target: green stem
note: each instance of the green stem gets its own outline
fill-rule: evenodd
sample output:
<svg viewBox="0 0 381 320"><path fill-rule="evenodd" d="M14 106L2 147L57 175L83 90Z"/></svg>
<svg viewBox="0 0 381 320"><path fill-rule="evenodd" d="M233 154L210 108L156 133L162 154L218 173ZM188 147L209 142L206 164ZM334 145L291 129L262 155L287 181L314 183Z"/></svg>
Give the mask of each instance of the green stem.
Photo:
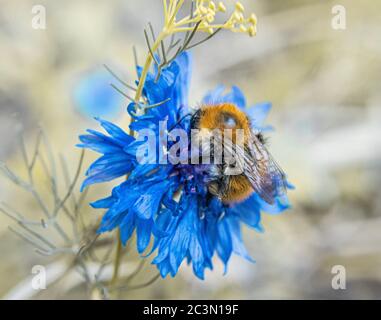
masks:
<svg viewBox="0 0 381 320"><path fill-rule="evenodd" d="M141 75L134 99L135 103L138 103L142 95L142 93L147 76L153 60L153 58L149 51L145 62ZM152 47L151 51L154 53L156 52L160 45L162 40L166 37L168 33L167 32L165 27L161 33L160 33Z"/></svg>
<svg viewBox="0 0 381 320"><path fill-rule="evenodd" d="M110 284L112 286L116 285L118 278L119 271L121 258L122 249L123 249L121 240L120 239L120 229L118 229L117 236L118 237L117 246L114 264L113 276Z"/></svg>

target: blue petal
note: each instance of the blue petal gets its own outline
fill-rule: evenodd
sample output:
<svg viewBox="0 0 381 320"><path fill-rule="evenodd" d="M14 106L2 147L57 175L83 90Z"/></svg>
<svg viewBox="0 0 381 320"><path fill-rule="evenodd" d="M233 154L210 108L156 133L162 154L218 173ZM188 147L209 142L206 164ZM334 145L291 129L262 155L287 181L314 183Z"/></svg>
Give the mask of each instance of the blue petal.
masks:
<svg viewBox="0 0 381 320"><path fill-rule="evenodd" d="M169 235L166 231L171 221L172 215L172 214L171 210L167 209L162 209L158 215L155 221L155 223L153 227L153 232L156 237L160 239Z"/></svg>
<svg viewBox="0 0 381 320"><path fill-rule="evenodd" d="M242 91L236 86L231 87L231 91L224 95L225 87L223 86L218 86L213 90L208 92L206 96L202 99L203 104L211 104L228 103L232 103L239 107L240 108L245 108L246 104L246 100L244 95Z"/></svg>
<svg viewBox="0 0 381 320"><path fill-rule="evenodd" d="M141 130L149 129L154 131L158 126L158 123L154 116L149 116L151 117L147 117L144 119L139 119L139 121L135 121L130 124L129 126L130 130L132 130L138 132Z"/></svg>
<svg viewBox="0 0 381 320"><path fill-rule="evenodd" d="M168 125L171 126L175 125L178 119L178 111L182 111L182 107L188 105L188 96L191 71L191 56L187 53L183 53L166 68L162 71L161 76L157 82L156 79L156 72L153 74L149 73L145 85L143 92L147 99L150 105L161 103L163 103L159 106L148 110L147 114L155 116L159 120L168 119Z"/></svg>
<svg viewBox="0 0 381 320"><path fill-rule="evenodd" d="M167 225L165 229L164 230L169 235L157 241L159 242L155 245L159 247L157 256L153 261L153 263L156 264L160 263L165 259L166 259L169 253L170 245L171 242L173 238L174 233L177 227L179 218L178 216L173 216L171 213L171 216Z"/></svg>
<svg viewBox="0 0 381 320"><path fill-rule="evenodd" d="M180 72L176 80L174 93L173 100L179 104L179 108L188 104L188 96L191 79L192 59L191 55L187 52L183 52L177 57L175 61L179 68Z"/></svg>
<svg viewBox="0 0 381 320"><path fill-rule="evenodd" d="M225 265L225 269L224 273L228 272L227 271L227 264L231 256L232 250L233 250L232 245L232 241L230 231L225 219L221 219L217 224L217 238L218 240L216 245L216 249L219 256L222 261Z"/></svg>
<svg viewBox="0 0 381 320"><path fill-rule="evenodd" d="M169 246L165 246L160 250L159 250L158 254L154 259L152 263L154 264L158 264L165 260L168 256L169 252Z"/></svg>
<svg viewBox="0 0 381 320"><path fill-rule="evenodd" d="M164 278L171 272L171 268L170 264L168 260L165 260L158 264L157 265L157 266L160 272L161 277Z"/></svg>
<svg viewBox="0 0 381 320"><path fill-rule="evenodd" d="M169 257L170 263L172 269L176 274L180 265L184 259L187 253L189 246L191 238L191 233L196 203L196 198L185 195L182 195L180 202L180 206L183 212L181 219L174 234L173 238L171 242Z"/></svg>
<svg viewBox="0 0 381 320"><path fill-rule="evenodd" d="M237 254L241 256L249 261L254 263L255 261L251 258L246 249L242 239L240 224L238 219L234 217L228 217L227 220L232 239L233 251Z"/></svg>
<svg viewBox="0 0 381 320"><path fill-rule="evenodd" d="M79 138L82 143L77 145L78 147L91 149L99 153L104 153L102 154L117 152L121 150L121 148L108 139L105 139L108 137L99 137L101 136L91 134L91 135L85 134L87 135L80 135Z"/></svg>
<svg viewBox="0 0 381 320"><path fill-rule="evenodd" d="M195 234L193 234L190 241L189 248L190 255L192 260L193 270L196 275L201 279L203 280L204 278L204 257L202 248Z"/></svg>
<svg viewBox="0 0 381 320"><path fill-rule="evenodd" d="M116 201L114 197L112 196L109 197L95 201L90 204L93 208L97 209L104 208L110 208L115 202Z"/></svg>
<svg viewBox="0 0 381 320"><path fill-rule="evenodd" d="M137 198L140 195L134 191L128 181L127 181L116 187L113 190L113 195L116 200L110 209L105 214L101 223L100 230L101 232L105 231L109 231L116 227L115 222L116 221L120 223L119 216L121 216L120 219L122 219L129 209L131 209Z"/></svg>
<svg viewBox="0 0 381 320"><path fill-rule="evenodd" d="M220 85L215 88L215 89L210 91L206 94L202 100L202 103L205 104L216 104L220 102L220 99L225 89L225 87L221 85Z"/></svg>
<svg viewBox="0 0 381 320"><path fill-rule="evenodd" d="M225 102L232 103L239 107L240 108L245 108L246 104L246 100L244 95L242 91L236 86L233 86L231 92L230 92L220 99L223 100L220 102Z"/></svg>
<svg viewBox="0 0 381 320"><path fill-rule="evenodd" d="M137 236L137 245L138 251L139 253L143 253L149 244L150 243L152 224L152 220L147 220L137 219L137 232L136 230Z"/></svg>
<svg viewBox="0 0 381 320"><path fill-rule="evenodd" d="M103 171L113 168L118 167L130 167L132 160L131 156L130 156L121 151L110 154L108 154L104 155L96 160L89 168L86 173L86 175L92 175L100 173Z"/></svg>
<svg viewBox="0 0 381 320"><path fill-rule="evenodd" d="M164 194L167 190L169 183L168 181L161 182L163 183L153 185L146 190L142 190L142 193L134 204L133 211L136 212L137 216L142 219L150 219L158 212L160 204Z"/></svg>
<svg viewBox="0 0 381 320"><path fill-rule="evenodd" d="M81 187L81 191L82 191L88 186L92 184L104 182L109 181L122 176L125 175L131 171L132 167L132 163L128 163L122 162L117 164L111 165L102 171L97 171L97 173L93 174L84 180L84 181Z"/></svg>
<svg viewBox="0 0 381 320"><path fill-rule="evenodd" d="M110 231L119 226L122 221L124 217L125 212L117 212L110 210L105 213L102 219L101 224L97 232L100 233Z"/></svg>
<svg viewBox="0 0 381 320"><path fill-rule="evenodd" d="M229 211L233 213L239 217L244 223L258 230L259 231L260 230L259 226L261 218L260 211L261 207L257 200L259 198L254 194L252 194L248 199L229 208Z"/></svg>
<svg viewBox="0 0 381 320"><path fill-rule="evenodd" d="M101 118L96 117L95 119L100 122L103 128L114 138L119 141L122 145L131 143L134 139L133 137L129 135L125 132L119 127L112 123L108 121L100 119Z"/></svg>
<svg viewBox="0 0 381 320"><path fill-rule="evenodd" d="M245 110L252 122L253 126L259 129L265 128L264 123L270 111L272 106L271 103L267 102L262 102L264 103L259 103Z"/></svg>
<svg viewBox="0 0 381 320"><path fill-rule="evenodd" d="M127 241L130 239L133 232L135 228L135 222L134 215L131 213L127 213L129 214L126 214L122 221L120 225L120 239L123 245L126 245Z"/></svg>
<svg viewBox="0 0 381 320"><path fill-rule="evenodd" d="M258 194L254 193L248 200L248 205L257 206L258 206L265 212L271 214L278 214L290 208L290 204L287 196L285 195L281 197L277 197L275 200L274 204L269 204L263 200L262 200Z"/></svg>

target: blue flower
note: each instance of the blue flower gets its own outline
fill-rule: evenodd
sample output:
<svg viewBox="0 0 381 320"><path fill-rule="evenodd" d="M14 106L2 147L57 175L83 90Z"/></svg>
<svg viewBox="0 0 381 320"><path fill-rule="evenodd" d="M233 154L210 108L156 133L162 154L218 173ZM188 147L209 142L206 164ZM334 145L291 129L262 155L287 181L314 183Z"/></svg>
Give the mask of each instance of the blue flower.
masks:
<svg viewBox="0 0 381 320"><path fill-rule="evenodd" d="M88 129L88 134L80 136L80 147L91 149L103 155L89 167L83 188L91 184L111 180L118 177L128 175L128 179L113 189L111 196L90 204L95 208L107 209L98 231L101 233L120 228L121 240L124 245L136 230L138 252L142 254L146 252L153 237L151 250L147 255L156 254L153 261L164 278L168 275L175 276L184 260L191 264L195 275L204 280L205 269L213 269L213 258L216 254L224 264L226 273L229 260L233 253L253 262L243 243L241 232L242 223L260 232L264 230L261 224L261 210L275 215L290 207L286 196L278 197L273 205L269 205L254 193L245 201L232 205L225 204L208 192L206 184L203 165L180 164L138 163L136 159L136 152L144 142L126 133L120 128L108 121L97 119L108 135ZM191 62L189 54L183 53L165 69L157 80L157 69L148 75L143 92L148 105L161 104L154 108L146 108L144 113L140 111L145 107L131 103L127 109L134 120L129 129L136 130L150 128L158 138L160 134L159 121L167 120L169 128L180 126L188 131L191 121L185 117L189 112L187 103L190 78ZM270 104L259 104L247 109L244 94L235 86L226 95L224 87L219 87L205 95L204 103L232 102L252 117L253 124L259 131L271 128L262 124L270 109Z"/></svg>
<svg viewBox="0 0 381 320"><path fill-rule="evenodd" d="M123 99L122 95L109 85L115 79L105 70L96 70L82 76L75 85L73 91L73 101L75 106L79 112L88 117L104 117L111 119L118 115Z"/></svg>

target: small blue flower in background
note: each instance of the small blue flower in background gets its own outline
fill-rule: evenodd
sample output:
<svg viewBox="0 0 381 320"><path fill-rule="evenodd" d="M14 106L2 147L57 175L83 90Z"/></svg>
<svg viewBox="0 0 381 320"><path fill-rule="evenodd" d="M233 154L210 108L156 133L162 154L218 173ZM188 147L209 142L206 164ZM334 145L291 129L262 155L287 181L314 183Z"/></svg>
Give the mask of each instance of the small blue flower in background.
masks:
<svg viewBox="0 0 381 320"><path fill-rule="evenodd" d="M82 114L90 118L99 117L110 119L114 119L119 113L124 100L123 96L110 86L111 83L115 82L113 77L105 70L100 69L82 75L81 77L75 85L73 92L73 98L76 109Z"/></svg>
<svg viewBox="0 0 381 320"><path fill-rule="evenodd" d="M216 254L225 265L225 272L233 252L253 262L244 246L241 233L242 223L258 231L264 231L261 222L261 210L274 215L290 207L286 196L277 199L273 205L269 205L254 192L246 201L233 205L226 205L207 191L203 165L179 164L138 164L136 158L136 150L143 142L134 138L115 125L107 121L98 119L107 134L88 129L88 134L80 136L80 147L91 149L103 155L90 166L86 173L87 177L83 184L83 188L91 184L111 180L121 176L129 175L128 179L114 188L110 196L92 203L93 208L107 208L98 232L104 232L119 228L123 245L127 242L135 230L137 237L137 251L142 254L146 251L153 237L153 244L149 254L155 254L153 261L163 277L168 275L175 276L184 260L192 265L194 273L198 278L204 279L205 268L213 269L213 258ZM183 53L164 70L156 83L155 81L157 70L148 76L142 93L150 106L171 99L166 102L139 115L136 104L132 103L127 108L134 121L130 126L133 131L149 127L159 136L159 121L168 120L168 128L178 125L186 130L190 127L189 118L179 122L189 112L187 102L191 68L191 60L188 53ZM230 102L245 110L252 119L254 126L260 130L271 129L263 123L270 109L270 104L259 104L247 109L245 98L241 91L235 86L227 95L223 87L219 87L205 95L204 103ZM173 199L177 193L178 200Z"/></svg>

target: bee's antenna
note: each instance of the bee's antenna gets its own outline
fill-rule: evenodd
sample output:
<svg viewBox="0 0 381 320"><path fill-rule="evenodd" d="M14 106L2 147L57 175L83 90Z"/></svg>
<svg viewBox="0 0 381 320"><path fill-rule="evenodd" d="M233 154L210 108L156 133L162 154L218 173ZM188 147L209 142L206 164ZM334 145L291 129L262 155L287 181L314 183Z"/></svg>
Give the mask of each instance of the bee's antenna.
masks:
<svg viewBox="0 0 381 320"><path fill-rule="evenodd" d="M193 115L190 113L189 113L185 115L172 126L169 130L170 131L172 130L186 118L186 117L191 116Z"/></svg>

